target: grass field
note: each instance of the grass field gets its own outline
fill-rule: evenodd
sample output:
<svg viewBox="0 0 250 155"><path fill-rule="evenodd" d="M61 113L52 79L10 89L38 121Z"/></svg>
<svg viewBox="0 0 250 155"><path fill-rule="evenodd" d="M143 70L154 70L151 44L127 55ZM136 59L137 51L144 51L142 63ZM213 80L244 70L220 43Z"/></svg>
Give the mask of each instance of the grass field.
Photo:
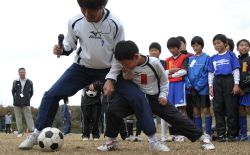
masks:
<svg viewBox="0 0 250 155"><path fill-rule="evenodd" d="M119 146L118 150L105 152L101 152L96 149L100 145L104 144L107 138L101 137L99 141L94 141L91 139L88 141L82 141L81 134L73 134L70 136L65 136L64 145L59 151L55 152L42 152L38 145L34 146L32 150L21 150L17 149L19 144L28 136L27 132L24 137L19 138L15 137L18 135L10 134L0 133L0 139L1 137L0 146L0 155L34 155L38 154L51 155L70 155L68 154L77 155L90 155L88 154L95 155L103 155L107 154L112 155L135 155L139 154L143 155L160 154L167 154L178 155L176 154L185 155L225 155L235 155L240 154L245 155L250 154L250 142L235 142L231 143L229 142L221 143L213 142L216 147L216 150L202 150L198 141L193 143L189 141L180 143L178 142L168 142L164 143L171 149L171 152L166 153L154 152L149 151L149 145L145 135L142 135L145 141L141 142L136 142L124 141L120 139ZM161 133L157 133L159 138Z"/></svg>

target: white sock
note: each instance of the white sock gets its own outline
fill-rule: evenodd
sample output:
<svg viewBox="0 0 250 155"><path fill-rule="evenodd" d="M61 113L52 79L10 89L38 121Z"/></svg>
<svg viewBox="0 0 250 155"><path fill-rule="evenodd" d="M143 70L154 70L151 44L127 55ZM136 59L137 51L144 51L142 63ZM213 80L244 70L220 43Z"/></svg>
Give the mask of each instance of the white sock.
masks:
<svg viewBox="0 0 250 155"><path fill-rule="evenodd" d="M34 135L38 137L40 135L41 131L39 131L39 130L35 128L34 133Z"/></svg>
<svg viewBox="0 0 250 155"><path fill-rule="evenodd" d="M109 140L114 141L118 141L118 138L117 137L113 138L109 137Z"/></svg>
<svg viewBox="0 0 250 155"><path fill-rule="evenodd" d="M205 139L205 136L203 135L197 140L201 142L202 141Z"/></svg>
<svg viewBox="0 0 250 155"><path fill-rule="evenodd" d="M155 118L153 118L155 125L157 131L157 119Z"/></svg>
<svg viewBox="0 0 250 155"><path fill-rule="evenodd" d="M161 138L166 137L166 132L168 128L167 123L165 120L161 119Z"/></svg>
<svg viewBox="0 0 250 155"><path fill-rule="evenodd" d="M152 134L154 135L148 136L149 143L153 143L158 141L158 139L156 135L157 134Z"/></svg>

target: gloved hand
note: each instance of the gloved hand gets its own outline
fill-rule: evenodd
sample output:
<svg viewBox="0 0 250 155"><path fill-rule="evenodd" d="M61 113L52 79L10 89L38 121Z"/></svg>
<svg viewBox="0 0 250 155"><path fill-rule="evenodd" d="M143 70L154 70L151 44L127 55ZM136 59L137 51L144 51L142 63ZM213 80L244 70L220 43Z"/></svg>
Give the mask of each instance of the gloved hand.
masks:
<svg viewBox="0 0 250 155"><path fill-rule="evenodd" d="M197 95L199 91L198 90L194 88L193 90L192 88L191 94L192 96L196 96Z"/></svg>

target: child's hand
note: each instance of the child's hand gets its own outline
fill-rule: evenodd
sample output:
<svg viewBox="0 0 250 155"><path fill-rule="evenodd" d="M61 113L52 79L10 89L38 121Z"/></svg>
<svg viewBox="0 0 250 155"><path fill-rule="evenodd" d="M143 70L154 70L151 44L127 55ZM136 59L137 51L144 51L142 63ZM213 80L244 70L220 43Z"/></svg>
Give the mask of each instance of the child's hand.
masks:
<svg viewBox="0 0 250 155"><path fill-rule="evenodd" d="M214 94L213 89L210 85L209 89L209 93L211 97L215 97Z"/></svg>
<svg viewBox="0 0 250 155"><path fill-rule="evenodd" d="M89 87L89 91L90 90L94 92L96 91L92 83Z"/></svg>
<svg viewBox="0 0 250 155"><path fill-rule="evenodd" d="M172 78L172 75L168 75L168 79Z"/></svg>
<svg viewBox="0 0 250 155"><path fill-rule="evenodd" d="M128 72L124 69L122 69L123 75L123 77L127 80L132 80L133 76L132 74Z"/></svg>
<svg viewBox="0 0 250 155"><path fill-rule="evenodd" d="M170 70L169 68L169 73L174 73L179 71L181 69L179 68L171 68Z"/></svg>
<svg viewBox="0 0 250 155"><path fill-rule="evenodd" d="M239 95L242 96L246 95L245 94L245 93L241 88L239 91Z"/></svg>
<svg viewBox="0 0 250 155"><path fill-rule="evenodd" d="M158 99L159 103L160 104L164 106L167 104L167 99L165 97L161 97Z"/></svg>
<svg viewBox="0 0 250 155"><path fill-rule="evenodd" d="M233 88L233 93L234 95L239 94L239 89L240 91L239 84L235 84Z"/></svg>

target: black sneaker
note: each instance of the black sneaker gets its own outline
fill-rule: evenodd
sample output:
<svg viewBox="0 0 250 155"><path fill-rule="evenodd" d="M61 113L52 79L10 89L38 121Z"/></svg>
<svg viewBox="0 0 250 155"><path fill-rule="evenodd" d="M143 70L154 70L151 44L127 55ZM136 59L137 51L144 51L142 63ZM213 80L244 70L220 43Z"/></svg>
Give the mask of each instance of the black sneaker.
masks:
<svg viewBox="0 0 250 155"><path fill-rule="evenodd" d="M220 135L219 137L218 135L217 142L225 142L226 141L226 137L224 135Z"/></svg>
<svg viewBox="0 0 250 155"><path fill-rule="evenodd" d="M235 142L236 141L236 137L235 137L231 135L229 135L228 138L228 142Z"/></svg>

